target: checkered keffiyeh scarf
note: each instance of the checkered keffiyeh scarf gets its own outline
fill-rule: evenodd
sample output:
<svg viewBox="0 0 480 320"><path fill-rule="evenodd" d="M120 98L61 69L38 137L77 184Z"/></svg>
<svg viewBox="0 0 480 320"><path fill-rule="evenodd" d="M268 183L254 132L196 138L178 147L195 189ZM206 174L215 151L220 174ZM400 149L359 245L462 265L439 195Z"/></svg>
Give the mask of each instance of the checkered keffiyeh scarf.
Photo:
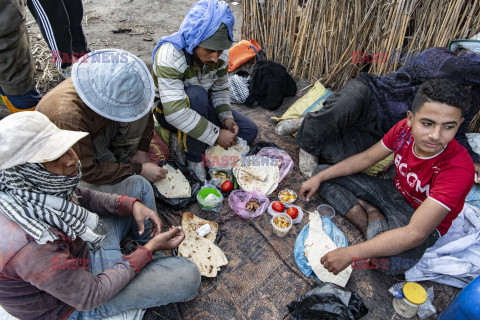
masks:
<svg viewBox="0 0 480 320"><path fill-rule="evenodd" d="M49 241L55 241L58 237L49 229L54 227L62 231L74 241L78 235L84 241L97 245L106 236L95 233L95 229L99 226L99 218L97 214L93 213L70 201L75 190L81 178L81 169L76 177L71 177L53 174L47 171L42 164L32 164L28 163L0 171L0 209L12 220L16 223L39 244L44 244Z"/></svg>

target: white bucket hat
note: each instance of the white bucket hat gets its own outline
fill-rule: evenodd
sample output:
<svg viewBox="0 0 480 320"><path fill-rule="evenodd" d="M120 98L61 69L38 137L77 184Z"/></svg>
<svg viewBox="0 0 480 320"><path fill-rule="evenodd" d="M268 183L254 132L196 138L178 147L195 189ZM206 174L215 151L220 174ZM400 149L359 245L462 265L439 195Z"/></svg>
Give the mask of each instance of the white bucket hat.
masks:
<svg viewBox="0 0 480 320"><path fill-rule="evenodd" d="M0 121L0 170L7 169L19 165L27 163L43 163L55 160L64 154L78 141L88 135L88 132L83 132L64 130L60 129L48 119L48 117L37 111L25 111L12 114L6 117Z"/></svg>
<svg viewBox="0 0 480 320"><path fill-rule="evenodd" d="M91 52L81 58L72 66L72 81L79 96L87 106L100 115L110 120L122 122L129 122L137 120L146 115L152 109L155 93L155 86L151 75L145 63L129 52L118 49L104 49Z"/></svg>

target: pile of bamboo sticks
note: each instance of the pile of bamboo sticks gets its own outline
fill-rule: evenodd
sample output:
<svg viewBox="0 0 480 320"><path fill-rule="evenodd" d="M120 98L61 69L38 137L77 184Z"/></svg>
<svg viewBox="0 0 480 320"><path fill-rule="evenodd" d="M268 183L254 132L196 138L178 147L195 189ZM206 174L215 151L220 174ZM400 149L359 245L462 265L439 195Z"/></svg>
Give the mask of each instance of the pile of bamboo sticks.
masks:
<svg viewBox="0 0 480 320"><path fill-rule="evenodd" d="M266 0L242 0L243 4L242 39L256 39L265 51L268 58L285 66L294 77L321 81L324 85L336 89L350 79L357 76L361 70L381 75L397 69L406 60L430 47L447 46L452 39L469 38L480 32L480 0L432 0L428 1L414 0Z"/></svg>

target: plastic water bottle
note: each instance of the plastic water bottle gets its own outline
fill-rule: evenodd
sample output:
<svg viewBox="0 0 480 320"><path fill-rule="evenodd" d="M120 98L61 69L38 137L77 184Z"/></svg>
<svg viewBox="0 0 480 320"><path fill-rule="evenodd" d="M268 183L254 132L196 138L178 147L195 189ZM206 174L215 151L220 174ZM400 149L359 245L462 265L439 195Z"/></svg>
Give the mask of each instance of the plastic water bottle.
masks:
<svg viewBox="0 0 480 320"><path fill-rule="evenodd" d="M480 320L480 276L479 276L465 287L459 294L447 307L440 315L437 320L448 320L452 319L457 320Z"/></svg>

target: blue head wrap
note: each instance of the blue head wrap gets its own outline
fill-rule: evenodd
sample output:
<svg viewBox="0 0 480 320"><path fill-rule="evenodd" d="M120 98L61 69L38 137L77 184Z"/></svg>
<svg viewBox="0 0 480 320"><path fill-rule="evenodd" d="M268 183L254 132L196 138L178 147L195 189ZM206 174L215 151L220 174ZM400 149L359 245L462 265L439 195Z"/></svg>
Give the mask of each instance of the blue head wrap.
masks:
<svg viewBox="0 0 480 320"><path fill-rule="evenodd" d="M230 39L233 43L233 36L234 16L225 1L211 0L200 0L192 6L186 15L183 22L180 27L178 32L160 39L157 44L153 52L152 60L155 64L155 56L156 52L161 45L166 42L170 42L177 50L182 50L184 47L188 53L193 54L193 50L200 43L214 34L223 22L227 26Z"/></svg>

